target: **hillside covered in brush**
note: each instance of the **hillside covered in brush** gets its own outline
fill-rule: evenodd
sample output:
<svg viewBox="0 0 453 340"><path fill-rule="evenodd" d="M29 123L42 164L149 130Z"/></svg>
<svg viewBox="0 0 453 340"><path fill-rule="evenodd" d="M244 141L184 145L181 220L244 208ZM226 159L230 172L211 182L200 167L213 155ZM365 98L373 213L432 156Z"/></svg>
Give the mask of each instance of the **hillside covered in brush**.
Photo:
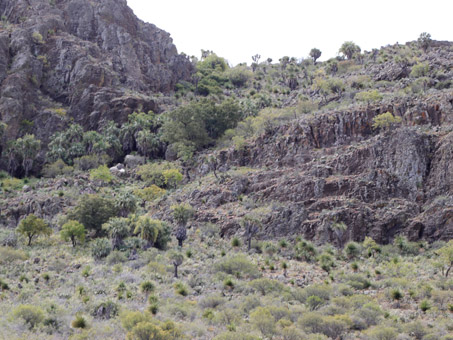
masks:
<svg viewBox="0 0 453 340"><path fill-rule="evenodd" d="M275 61L256 54L249 64L229 65L225 58L205 49L200 56L179 55L168 33L137 19L125 1L51 0L0 0L0 336L6 339L278 339L447 340L452 338L453 286L453 134L453 42L435 41L425 32L415 41L363 51L354 42L346 41L335 58L320 62L322 52L314 47L304 58L284 56Z"/></svg>

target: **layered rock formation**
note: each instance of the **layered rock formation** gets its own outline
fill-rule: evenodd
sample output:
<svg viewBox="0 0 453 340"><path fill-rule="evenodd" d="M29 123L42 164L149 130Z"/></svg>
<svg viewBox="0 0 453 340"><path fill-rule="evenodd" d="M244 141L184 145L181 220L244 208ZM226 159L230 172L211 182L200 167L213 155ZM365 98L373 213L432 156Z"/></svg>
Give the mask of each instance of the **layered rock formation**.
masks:
<svg viewBox="0 0 453 340"><path fill-rule="evenodd" d="M345 243L348 239L362 241L367 235L382 243L391 242L397 234L407 235L411 240L425 239L430 241L453 238L453 134L450 127L453 120L453 91L447 90L425 98L413 97L403 98L374 107L355 108L332 112L318 116L308 116L268 132L241 150L232 149L220 151L217 156L221 173L240 167L249 167L245 174L228 176L215 186L203 185L186 195L175 195L174 200L188 201L198 209L197 221L218 223L222 225L222 234L231 235L239 231L241 216L250 212L250 207L240 201L244 195L261 206L268 207L261 237L267 237L299 235L322 242ZM403 125L396 129L379 134L372 128L373 118L378 114L389 110L403 119ZM202 163L192 176L202 176L209 171L209 165ZM334 230L341 221L348 227L345 231Z"/></svg>
<svg viewBox="0 0 453 340"><path fill-rule="evenodd" d="M137 19L125 0L104 0L100 1L78 0L0 0L0 14L2 21L0 28L0 119L9 126L5 138L12 139L26 132L34 132L42 141L47 141L49 135L65 123L64 116L68 116L88 129L96 129L107 120L124 121L129 114L136 110L160 110L152 96L157 92L169 93L180 79L189 79L193 66L186 57L179 55L168 33Z"/></svg>

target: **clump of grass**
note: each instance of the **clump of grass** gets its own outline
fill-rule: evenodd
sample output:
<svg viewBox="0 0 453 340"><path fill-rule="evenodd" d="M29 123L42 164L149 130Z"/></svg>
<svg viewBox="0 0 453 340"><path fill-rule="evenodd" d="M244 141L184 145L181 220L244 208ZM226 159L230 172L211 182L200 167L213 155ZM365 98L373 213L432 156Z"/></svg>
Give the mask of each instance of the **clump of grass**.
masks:
<svg viewBox="0 0 453 340"><path fill-rule="evenodd" d="M188 290L186 286L181 282L176 282L174 286L176 293L182 296L187 296L188 294Z"/></svg>
<svg viewBox="0 0 453 340"><path fill-rule="evenodd" d="M76 315L75 319L71 322L71 326L74 328L83 329L87 328L88 324L85 318L81 315Z"/></svg>

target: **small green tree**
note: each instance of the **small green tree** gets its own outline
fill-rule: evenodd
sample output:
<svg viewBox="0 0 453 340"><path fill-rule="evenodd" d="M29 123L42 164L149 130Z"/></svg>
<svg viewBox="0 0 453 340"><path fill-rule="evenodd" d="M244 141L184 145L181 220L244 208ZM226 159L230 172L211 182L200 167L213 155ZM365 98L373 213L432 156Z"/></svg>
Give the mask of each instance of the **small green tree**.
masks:
<svg viewBox="0 0 453 340"><path fill-rule="evenodd" d="M86 195L81 198L76 207L71 210L68 214L68 218L71 220L75 220L83 224L87 230L93 232L97 236L101 236L103 233L102 225L107 222L111 218L116 216L117 212L113 200L99 196L95 194Z"/></svg>
<svg viewBox="0 0 453 340"><path fill-rule="evenodd" d="M360 47L353 42L351 41L347 41L343 43L339 50L339 52L346 56L348 60L352 59L355 54L360 53L361 49Z"/></svg>
<svg viewBox="0 0 453 340"><path fill-rule="evenodd" d="M439 257L442 267L442 272L445 273L445 277L449 277L448 276L450 272L453 267L453 240L450 240L445 246L438 250Z"/></svg>
<svg viewBox="0 0 453 340"><path fill-rule="evenodd" d="M34 214L30 214L20 222L17 228L17 232L23 235L28 238L28 246L32 245L31 244L33 239L38 237L41 235L51 235L52 230L44 220L35 216Z"/></svg>
<svg viewBox="0 0 453 340"><path fill-rule="evenodd" d="M431 35L429 33L425 32L424 32L422 33L421 33L417 41L418 44L420 48L422 48L425 53L432 43Z"/></svg>
<svg viewBox="0 0 453 340"><path fill-rule="evenodd" d="M316 64L317 59L320 58L321 54L322 54L321 50L317 49L318 48L315 48L311 49L311 50L309 54L310 57L313 58L314 64Z"/></svg>
<svg viewBox="0 0 453 340"><path fill-rule="evenodd" d="M401 117L397 116L393 116L393 114L389 112L384 113L380 114L373 118L373 125L372 125L374 129L381 129L388 130L394 126L401 123L402 121Z"/></svg>
<svg viewBox="0 0 453 340"><path fill-rule="evenodd" d="M61 230L60 233L61 238L66 242L70 240L72 243L73 247L75 247L78 239L79 242L84 242L86 233L85 228L82 224L76 221L72 220L70 220L63 225Z"/></svg>

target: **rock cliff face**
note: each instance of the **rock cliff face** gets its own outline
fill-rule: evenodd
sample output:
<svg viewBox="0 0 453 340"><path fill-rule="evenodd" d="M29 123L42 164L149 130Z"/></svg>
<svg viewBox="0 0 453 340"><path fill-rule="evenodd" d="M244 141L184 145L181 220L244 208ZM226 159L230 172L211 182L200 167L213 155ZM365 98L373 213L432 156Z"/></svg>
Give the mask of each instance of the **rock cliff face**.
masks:
<svg viewBox="0 0 453 340"><path fill-rule="evenodd" d="M450 126L453 121L453 91L446 90L424 98L410 97L383 103L379 106L336 111L317 116L308 116L268 132L241 150L229 149L218 152L220 174L239 167L246 167L244 174L224 176L216 185L202 185L191 192L173 195L176 201L188 201L198 209L197 221L222 224L222 233L230 235L240 231L239 221L242 216L250 211L251 207L241 201L242 197L247 197L260 206L268 207L261 237L287 237L293 235L301 235L320 242L344 243L348 240L362 241L367 235L382 243L390 243L397 234L404 234L412 240L425 239L430 241L453 238L453 133ZM403 119L403 125L397 129L378 134L372 127L373 117L378 114L389 110ZM202 161L191 177L202 176L210 171L209 166ZM335 230L335 225L342 221L348 228L343 231Z"/></svg>
<svg viewBox="0 0 453 340"><path fill-rule="evenodd" d="M189 79L193 67L186 57L179 55L168 33L137 19L125 0L102 0L98 1L80 0L0 0L0 14L2 21L0 28L0 119L8 125L7 138L14 138L25 132L34 132L43 142L64 123L62 116L66 114L88 129L96 129L107 120L123 121L135 110L160 110L152 96L156 92L169 92L180 79Z"/></svg>

